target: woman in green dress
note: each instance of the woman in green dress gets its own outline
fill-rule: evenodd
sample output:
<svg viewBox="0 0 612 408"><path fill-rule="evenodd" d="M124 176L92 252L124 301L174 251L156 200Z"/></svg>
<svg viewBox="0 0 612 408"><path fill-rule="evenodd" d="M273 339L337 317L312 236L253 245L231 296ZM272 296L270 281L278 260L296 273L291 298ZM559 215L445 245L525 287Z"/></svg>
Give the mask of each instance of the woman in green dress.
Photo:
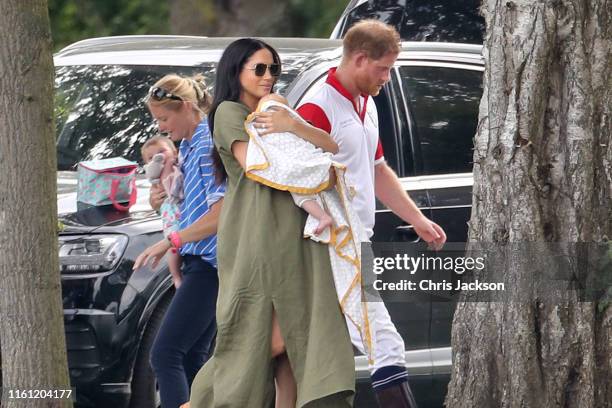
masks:
<svg viewBox="0 0 612 408"><path fill-rule="evenodd" d="M276 190L251 180L245 176L244 168L249 137L244 126L247 116L256 109L260 99L270 93L280 72L280 58L272 47L260 40L245 38L231 43L221 56L216 75L215 94L209 118L213 139L218 153L217 176L227 177L227 189L218 229L219 296L217 306L218 335L213 356L197 375L192 387L191 408L231 407L268 408L274 404L274 383L276 378L277 392L276 407L351 407L354 390L354 362L351 344L335 292L328 251L326 245L303 239L302 233L307 213L295 205L289 192ZM285 110L258 116L257 125L267 132L293 132L325 150L334 151L338 147L327 133L291 118Z"/></svg>

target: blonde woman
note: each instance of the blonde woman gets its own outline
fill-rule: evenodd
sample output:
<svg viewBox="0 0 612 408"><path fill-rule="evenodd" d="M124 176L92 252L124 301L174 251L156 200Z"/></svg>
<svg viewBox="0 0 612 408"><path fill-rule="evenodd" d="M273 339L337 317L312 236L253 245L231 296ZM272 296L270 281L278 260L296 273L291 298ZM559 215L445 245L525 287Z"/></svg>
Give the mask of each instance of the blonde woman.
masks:
<svg viewBox="0 0 612 408"><path fill-rule="evenodd" d="M188 78L175 75L168 75L159 80L150 90L146 103L161 132L166 133L173 142L181 142L179 150L179 165L184 177L184 199L181 205L179 230L172 233L165 239L146 249L135 261L134 270L152 261L153 268L170 248L178 250L182 257L182 283L177 290L165 316L154 343L151 354L151 363L159 384L162 404L164 408L188 407L190 384L198 371L210 355L212 341L216 332L215 315L218 286L216 251L216 238L217 224L225 191L225 184L218 182L213 170L212 161L213 146L206 115L210 105L210 98L206 92L203 77L197 76ZM162 186L154 185L151 190L150 204L157 210L167 195Z"/></svg>

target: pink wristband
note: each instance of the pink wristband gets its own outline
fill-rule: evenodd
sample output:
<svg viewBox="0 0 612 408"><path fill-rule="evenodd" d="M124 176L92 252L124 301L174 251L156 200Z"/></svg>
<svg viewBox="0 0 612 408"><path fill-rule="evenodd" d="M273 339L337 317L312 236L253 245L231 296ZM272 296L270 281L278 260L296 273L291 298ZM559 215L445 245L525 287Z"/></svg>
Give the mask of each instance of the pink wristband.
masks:
<svg viewBox="0 0 612 408"><path fill-rule="evenodd" d="M173 247L176 249L180 249L180 248L182 245L182 243L179 235L178 232L173 232L168 235L168 239Z"/></svg>

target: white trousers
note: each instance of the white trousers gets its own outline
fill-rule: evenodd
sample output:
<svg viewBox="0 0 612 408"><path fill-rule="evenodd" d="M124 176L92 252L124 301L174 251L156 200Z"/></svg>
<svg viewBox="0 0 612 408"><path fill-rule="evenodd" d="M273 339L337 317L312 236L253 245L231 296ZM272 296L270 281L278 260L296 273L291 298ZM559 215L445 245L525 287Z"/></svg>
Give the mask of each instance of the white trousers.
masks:
<svg viewBox="0 0 612 408"><path fill-rule="evenodd" d="M377 301L373 302L368 302L368 316L372 319L371 326L375 331L373 335L375 342L373 345L373 364L369 364L370 375L380 368L388 366L400 366L405 367L406 363L405 358L405 347L404 342L392 321L385 305L383 301ZM352 343L361 353L365 354L365 352L360 334L355 325L348 319L346 319Z"/></svg>

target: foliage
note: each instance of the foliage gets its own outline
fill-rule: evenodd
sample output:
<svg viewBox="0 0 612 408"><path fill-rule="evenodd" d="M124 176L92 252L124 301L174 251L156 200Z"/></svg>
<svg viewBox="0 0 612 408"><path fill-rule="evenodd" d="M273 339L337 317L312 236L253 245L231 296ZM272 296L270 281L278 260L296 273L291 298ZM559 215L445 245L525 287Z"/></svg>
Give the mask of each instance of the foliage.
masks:
<svg viewBox="0 0 612 408"><path fill-rule="evenodd" d="M48 0L54 49L56 51L73 42L87 38L116 35L141 34L169 34L168 17L168 1L141 0Z"/></svg>
<svg viewBox="0 0 612 408"><path fill-rule="evenodd" d="M289 17L292 21L292 32L286 34L287 36L304 37L325 38L329 37L337 21L341 15L349 0L289 0Z"/></svg>
<svg viewBox="0 0 612 408"><path fill-rule="evenodd" d="M173 34L170 18L170 1L141 0L49 0L49 10L55 51L71 43L85 38L118 35L143 34ZM280 32L279 36L306 37L329 37L334 25L347 4L348 0L280 0L288 3L288 16L290 23L286 32ZM207 14L215 11L210 9Z"/></svg>

